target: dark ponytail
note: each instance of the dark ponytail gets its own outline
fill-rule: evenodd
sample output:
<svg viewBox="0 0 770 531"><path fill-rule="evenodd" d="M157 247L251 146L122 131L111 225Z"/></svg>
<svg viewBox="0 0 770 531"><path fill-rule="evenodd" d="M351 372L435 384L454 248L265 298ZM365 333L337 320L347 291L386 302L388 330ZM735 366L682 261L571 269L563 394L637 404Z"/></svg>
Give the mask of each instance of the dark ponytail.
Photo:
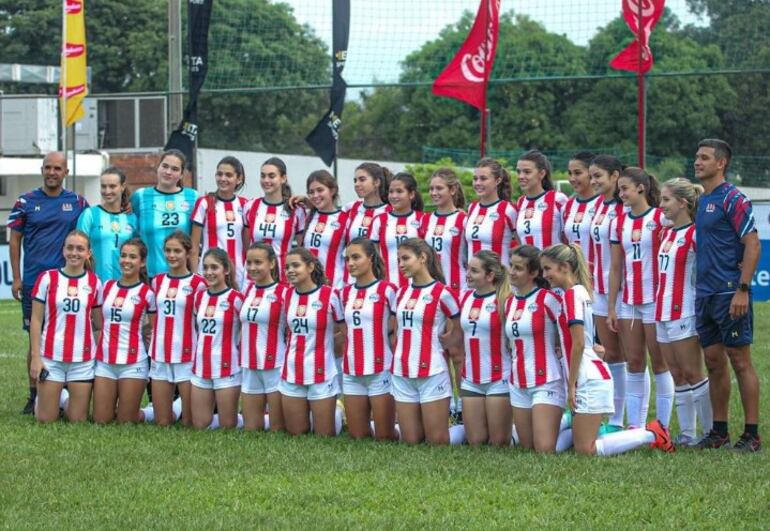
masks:
<svg viewBox="0 0 770 531"><path fill-rule="evenodd" d="M384 279L386 275L384 263L380 255L378 246L371 241L370 239L362 237L356 237L347 244L346 251L352 246L355 245L361 247L365 255L370 259L372 266L372 272L375 278L380 279Z"/></svg>
<svg viewBox="0 0 770 531"><path fill-rule="evenodd" d="M617 157L605 154L601 154L594 157L591 163L592 166L596 166L607 172L611 176L612 174L617 172L618 176L622 173L625 167ZM620 202L617 182L612 196L614 200Z"/></svg>
<svg viewBox="0 0 770 531"><path fill-rule="evenodd" d="M629 178L636 186L640 185L644 187L647 203L652 207L656 207L659 205L660 195L660 187L658 181L655 176L647 173L644 169L637 167L625 167L621 173L621 177Z"/></svg>
<svg viewBox="0 0 770 531"><path fill-rule="evenodd" d="M404 172L399 172L392 178L391 182L398 181L404 184L408 192L414 192L414 197L411 203L411 207L413 211L424 211L424 205L421 193L419 191L417 181L411 174Z"/></svg>
<svg viewBox="0 0 770 531"><path fill-rule="evenodd" d="M120 210L122 212L126 212L130 210L130 194L126 185L127 178L125 172L121 169L115 166L109 166L100 173L100 178L106 175L118 175L120 183L123 188L121 195Z"/></svg>
<svg viewBox="0 0 770 531"><path fill-rule="evenodd" d="M552 165L549 159L541 152L537 150L530 150L519 157L519 161L529 161L535 164L537 170L545 172L542 181L542 186L545 191L553 190L554 186L551 179L552 169Z"/></svg>
<svg viewBox="0 0 770 531"><path fill-rule="evenodd" d="M304 264L309 265L313 265L313 270L311 274L311 279L316 286L328 285L329 281L326 276L323 265L318 258L307 249L303 247L295 247L287 253L287 257L291 255L298 255Z"/></svg>
<svg viewBox="0 0 770 531"><path fill-rule="evenodd" d="M233 265L227 253L224 249L214 247L207 250L203 257L203 260L210 257L217 261L226 271L225 278L225 283L228 288L235 288L235 274Z"/></svg>
<svg viewBox="0 0 770 531"><path fill-rule="evenodd" d="M269 165L275 166L278 170L280 176L285 177L287 176L287 170L285 162L281 159L277 157L271 157L262 163L262 167ZM282 182L281 191L283 201L287 202L292 196L292 191L287 179L283 184Z"/></svg>
<svg viewBox="0 0 770 531"><path fill-rule="evenodd" d="M502 166L497 160L487 157L486 157L479 160L475 167L478 168L487 168L490 170L492 177L499 181L497 188L498 198L507 201L511 201L513 192L513 189L511 181L511 176L507 169Z"/></svg>
<svg viewBox="0 0 770 531"><path fill-rule="evenodd" d="M511 256L517 256L524 259L529 273L533 273L537 272L537 276L534 280L536 285L540 288L549 288L549 282L543 277L543 273L540 261L541 252L537 247L530 245L523 245L517 247L511 251Z"/></svg>
<svg viewBox="0 0 770 531"><path fill-rule="evenodd" d="M388 194L390 182L393 176L388 168L373 162L365 162L356 167L355 171L364 171L373 179L379 181L378 188L380 198L383 203L388 203Z"/></svg>

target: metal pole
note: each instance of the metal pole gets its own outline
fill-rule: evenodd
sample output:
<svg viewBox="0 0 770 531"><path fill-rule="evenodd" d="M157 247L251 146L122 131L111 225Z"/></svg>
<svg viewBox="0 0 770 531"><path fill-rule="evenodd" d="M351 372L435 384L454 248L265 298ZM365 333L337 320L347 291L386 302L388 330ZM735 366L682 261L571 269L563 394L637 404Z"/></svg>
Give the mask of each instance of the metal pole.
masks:
<svg viewBox="0 0 770 531"><path fill-rule="evenodd" d="M639 0L637 1L638 8L637 35L639 54L638 52L637 91L637 103L638 107L637 112L638 142L638 163L639 167L644 168L645 164L646 120L646 97L645 76L642 69L644 34L643 23L643 2Z"/></svg>
<svg viewBox="0 0 770 531"><path fill-rule="evenodd" d="M77 158L76 149L76 124L71 125L72 150L73 154L73 164L71 176L72 176L71 189L77 193L76 187L77 179L77 167L76 156Z"/></svg>
<svg viewBox="0 0 770 531"><path fill-rule="evenodd" d="M181 0L168 0L168 63L169 67L168 76L169 103L168 108L168 131L174 131L182 119L183 115L182 72L181 20Z"/></svg>

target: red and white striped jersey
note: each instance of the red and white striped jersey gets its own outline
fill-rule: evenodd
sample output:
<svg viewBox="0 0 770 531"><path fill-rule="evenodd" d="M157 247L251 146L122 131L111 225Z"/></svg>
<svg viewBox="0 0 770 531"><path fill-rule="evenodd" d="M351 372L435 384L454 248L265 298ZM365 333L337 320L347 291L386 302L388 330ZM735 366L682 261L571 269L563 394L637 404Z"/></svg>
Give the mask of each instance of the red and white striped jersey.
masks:
<svg viewBox="0 0 770 531"><path fill-rule="evenodd" d="M243 247L242 231L244 224L244 209L248 201L245 197L237 196L229 200L224 200L208 194L197 199L192 213L192 222L202 228L201 248L198 273L203 273L203 262L202 257L209 248L220 248L226 251L230 259L235 266L235 280L240 284L244 282L245 268L245 251ZM215 208L209 208L213 202Z"/></svg>
<svg viewBox="0 0 770 531"><path fill-rule="evenodd" d="M328 285L322 285L310 292L300 293L291 287L286 293L284 307L289 333L287 353L281 377L288 382L299 385L310 385L324 382L337 376L334 346L334 322L342 322L344 318L338 292Z"/></svg>
<svg viewBox="0 0 770 531"><path fill-rule="evenodd" d="M155 294L148 284L140 283L129 286L123 286L118 280L110 280L105 283L101 296L101 300L103 319L103 327L97 353L97 360L111 364L132 364L147 359L147 353L142 334L142 327L145 317L156 312L156 303Z"/></svg>
<svg viewBox="0 0 770 531"><path fill-rule="evenodd" d="M326 276L333 287L340 288L344 285L345 264L344 259L345 235L347 220L347 213L339 210L329 213L325 213L318 211L314 212L307 222L304 234L303 246L319 259L323 265Z"/></svg>
<svg viewBox="0 0 770 531"><path fill-rule="evenodd" d="M461 304L460 324L464 334L465 363L462 370L462 377L476 384L483 384L500 381L509 377L511 369L511 355L505 335L504 324L504 318L498 310L496 292L481 296L474 291L470 290L463 293Z"/></svg>
<svg viewBox="0 0 770 531"><path fill-rule="evenodd" d="M361 199L344 205L342 211L348 213L345 244L356 238L363 237L369 237L370 228L373 220L377 215L388 212L393 208L386 203L370 206L365 205Z"/></svg>
<svg viewBox="0 0 770 531"><path fill-rule="evenodd" d="M38 276L32 292L32 298L44 305L44 314L40 348L40 356L51 360L68 363L89 361L94 358L95 348L91 317L92 310L99 307L101 282L93 272L87 271L77 277L68 276L62 270L53 269L43 272Z"/></svg>
<svg viewBox="0 0 770 531"><path fill-rule="evenodd" d="M591 223L591 234L594 260L593 265L593 289L595 293L606 295L609 291L609 275L611 267L611 223L626 210L622 203L614 199L609 201L602 201Z"/></svg>
<svg viewBox="0 0 770 531"><path fill-rule="evenodd" d="M420 231L424 238L435 250L439 258L447 286L459 293L466 288L466 279L467 247L464 231L467 216L465 212L458 210L450 214L426 213L423 217Z"/></svg>
<svg viewBox="0 0 770 531"><path fill-rule="evenodd" d="M571 365L572 351L572 339L570 327L574 325L583 325L584 347L581 362L578 373L578 385L588 380L611 380L611 375L605 362L594 352L594 331L593 314L590 295L583 285L576 285L562 293L562 309L559 319L559 329L563 354L566 359L568 369Z"/></svg>
<svg viewBox="0 0 770 531"><path fill-rule="evenodd" d="M391 369L393 356L389 339L389 322L396 309L396 296L397 288L392 284L385 281L377 280L366 286L349 285L342 289L340 294L347 331L343 363L343 373L355 376L365 376Z"/></svg>
<svg viewBox="0 0 770 531"><path fill-rule="evenodd" d="M562 211L568 199L566 195L555 190L548 190L535 197L521 196L517 203L517 209L519 213L516 226L517 233L522 244L532 245L540 249L544 249L550 246L561 242L563 222Z"/></svg>
<svg viewBox="0 0 770 531"><path fill-rule="evenodd" d="M612 233L611 243L620 245L624 253L623 286L622 302L630 305L647 304L655 301L658 279L658 262L657 258L660 245L660 234L666 224L661 209L652 207L639 216L635 216L630 212L626 212L617 217L612 227Z"/></svg>
<svg viewBox="0 0 770 531"><path fill-rule="evenodd" d="M696 231L693 223L676 229L672 227L665 229L658 254L658 266L659 270L658 285L656 300L656 321L665 322L695 316L695 272L696 250Z"/></svg>
<svg viewBox="0 0 770 531"><path fill-rule="evenodd" d="M517 210L511 202L503 200L499 200L486 206L477 201L471 202L466 220L465 235L469 257L473 256L481 250L491 250L499 255L503 264L508 266L510 262L510 249L515 246L514 236L517 220Z"/></svg>
<svg viewBox="0 0 770 531"><path fill-rule="evenodd" d="M240 313L241 329L241 356L240 363L241 367L253 370L264 370L279 369L283 367L286 353L286 323L284 309L284 298L289 288L286 284L274 283L267 286L257 286L251 282L247 289Z"/></svg>
<svg viewBox="0 0 770 531"><path fill-rule="evenodd" d="M576 196L570 197L562 210L563 220L563 229L564 235L568 243L579 243L585 259L588 263L589 273L593 274L594 252L592 239L590 234L592 221L602 202L602 195L597 195L591 198L583 200Z"/></svg>
<svg viewBox="0 0 770 531"><path fill-rule="evenodd" d="M420 231L421 223L424 213L420 211L413 211L406 215L401 215L390 212L384 213L375 217L372 223L369 237L373 242L377 243L386 268L387 276L386 280L400 287L407 285L409 281L401 274L398 264L397 249L401 242L414 237L423 237Z"/></svg>
<svg viewBox="0 0 770 531"><path fill-rule="evenodd" d="M183 277L176 277L169 274L160 274L155 276L152 281L152 288L155 294L158 312L150 345L150 355L153 360L168 363L184 363L192 361L196 342L196 333L194 323L194 296L198 292L206 289L206 281L202 276L192 273Z"/></svg>
<svg viewBox="0 0 770 531"><path fill-rule="evenodd" d="M514 296L508 300L506 307L506 316L505 331L512 347L513 363L511 383L516 387L527 388L539 386L562 378L562 371L556 348L558 339L558 318L561 311L561 299L549 290L538 288L523 296Z"/></svg>
<svg viewBox="0 0 770 531"><path fill-rule="evenodd" d="M256 198L246 205L244 212L244 226L248 229L250 243L263 241L271 244L277 256L281 280L285 282L285 256L295 244L295 236L303 232L306 220L306 213L304 209L299 207L292 211L287 208L284 202L274 204L267 201L263 198Z"/></svg>
<svg viewBox="0 0 770 531"><path fill-rule="evenodd" d="M241 323L239 317L243 301L243 294L229 287L225 290L217 293L211 293L207 290L197 292L194 299L195 319L197 330L197 338L195 354L193 364L193 372L198 378L213 379L227 377L240 372L239 355Z"/></svg>
<svg viewBox="0 0 770 531"><path fill-rule="evenodd" d="M408 378L424 378L447 371L448 367L443 354L444 350L438 339L445 331L448 320L459 316L459 303L451 291L442 283L435 281L429 284L421 286L409 285L400 289L397 298L397 343L393 363L393 374Z"/></svg>

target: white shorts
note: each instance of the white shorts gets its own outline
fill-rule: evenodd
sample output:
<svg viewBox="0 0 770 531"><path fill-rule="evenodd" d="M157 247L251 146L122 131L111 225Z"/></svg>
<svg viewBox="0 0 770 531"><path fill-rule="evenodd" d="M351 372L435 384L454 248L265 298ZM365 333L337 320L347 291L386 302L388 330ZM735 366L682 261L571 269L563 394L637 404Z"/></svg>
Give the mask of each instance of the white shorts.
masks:
<svg viewBox="0 0 770 531"><path fill-rule="evenodd" d="M551 405L563 408L566 407L566 393L565 384L562 378L539 386L527 388L522 388L509 385L510 395L510 401L513 408L530 409L535 405Z"/></svg>
<svg viewBox="0 0 770 531"><path fill-rule="evenodd" d="M696 316L691 316L672 321L656 323L656 336L658 343L671 343L693 337L698 335L696 328Z"/></svg>
<svg viewBox="0 0 770 531"><path fill-rule="evenodd" d="M504 378L498 381L480 384L476 384L469 380L462 378L460 385L460 395L464 398L472 398L478 395L484 396L509 395L509 384Z"/></svg>
<svg viewBox="0 0 770 531"><path fill-rule="evenodd" d="M219 390L241 386L241 372L229 376L218 378L202 378L192 374L191 381L192 385L199 388L209 390Z"/></svg>
<svg viewBox="0 0 770 531"><path fill-rule="evenodd" d="M576 392L576 406L575 413L582 414L614 414L614 388L612 380L591 379L580 383L577 387Z"/></svg>
<svg viewBox="0 0 770 531"><path fill-rule="evenodd" d="M608 317L609 301L608 303L609 298L608 294L600 294L594 291L593 293L592 310L593 315L603 317ZM615 306L616 314L620 315L620 295L616 299Z"/></svg>
<svg viewBox="0 0 770 531"><path fill-rule="evenodd" d="M375 374L360 376L355 376L347 374L343 374L343 391L344 395L357 396L378 396L392 393L392 374L388 371L384 371Z"/></svg>
<svg viewBox="0 0 770 531"><path fill-rule="evenodd" d="M242 375L241 392L245 394L267 394L277 392L281 378L281 369L279 368L264 370L257 370L242 368Z"/></svg>
<svg viewBox="0 0 770 531"><path fill-rule="evenodd" d="M617 315L618 319L631 320L641 320L643 324L651 324L655 323L655 302L645 304L635 305L631 305L621 302L619 311L617 311Z"/></svg>
<svg viewBox="0 0 770 531"><path fill-rule="evenodd" d="M96 361L95 372L95 377L101 377L113 380L126 379L134 379L147 380L149 369L148 362L146 359L132 364L111 364L101 361Z"/></svg>
<svg viewBox="0 0 770 531"><path fill-rule="evenodd" d="M49 373L47 381L63 383L75 383L79 382L88 383L92 383L94 378L95 360L80 362L63 362L42 358L44 364Z"/></svg>
<svg viewBox="0 0 770 531"><path fill-rule="evenodd" d="M326 399L335 397L341 393L339 379L336 374L333 378L317 384L304 385L291 383L285 380L281 379L277 390L284 396L296 398L304 398L310 401Z"/></svg>
<svg viewBox="0 0 770 531"><path fill-rule="evenodd" d="M397 402L422 404L452 397L452 386L450 380L449 372L445 371L425 378L407 378L396 375L392 375L394 397Z"/></svg>
<svg viewBox="0 0 770 531"><path fill-rule="evenodd" d="M154 380L165 381L171 383L181 383L190 381L192 377L192 362L178 363L169 363L153 360L150 365L149 378Z"/></svg>

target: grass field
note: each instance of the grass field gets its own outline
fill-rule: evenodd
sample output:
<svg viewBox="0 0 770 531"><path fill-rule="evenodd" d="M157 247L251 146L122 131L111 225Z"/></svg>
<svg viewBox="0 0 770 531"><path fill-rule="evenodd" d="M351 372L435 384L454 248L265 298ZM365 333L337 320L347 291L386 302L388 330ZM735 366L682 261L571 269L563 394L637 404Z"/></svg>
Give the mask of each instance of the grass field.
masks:
<svg viewBox="0 0 770 531"><path fill-rule="evenodd" d="M647 449L615 458L583 458L570 454L542 457L514 450L415 447L352 441L345 436L327 442L310 436L295 438L281 435L214 432L198 433L183 429L162 429L152 426L36 425L32 418L18 414L26 397L23 352L26 344L17 304L0 303L0 432L0 526L7 528L310 528L500 528L523 527L630 528L641 527L690 528L765 528L770 526L770 447L756 455L738 455L725 451L681 451L671 456ZM770 304L756 304L755 360L762 386L762 438L770 443L768 424L770 353ZM735 438L743 428L734 386L731 430Z"/></svg>

